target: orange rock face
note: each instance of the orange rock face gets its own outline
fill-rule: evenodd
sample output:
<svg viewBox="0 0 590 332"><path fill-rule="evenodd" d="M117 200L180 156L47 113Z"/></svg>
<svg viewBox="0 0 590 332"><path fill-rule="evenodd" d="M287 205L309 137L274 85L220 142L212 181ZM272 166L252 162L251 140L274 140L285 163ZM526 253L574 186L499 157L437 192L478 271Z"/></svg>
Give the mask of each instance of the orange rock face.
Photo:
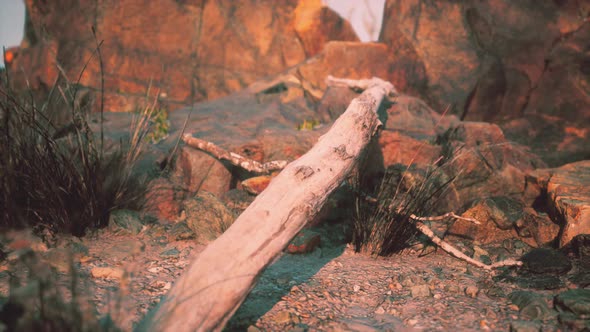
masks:
<svg viewBox="0 0 590 332"><path fill-rule="evenodd" d="M547 192L546 202L555 219L559 221L562 226L562 230L560 234L559 241L560 248L566 245L575 237L580 234L590 234L590 161L581 161L562 166L558 168L534 171L532 175L541 185Z"/></svg>
<svg viewBox="0 0 590 332"><path fill-rule="evenodd" d="M15 84L24 84L25 77L34 84L33 88L52 85L57 74L55 63L59 63L71 81L75 81L83 70L80 84L96 89L101 87L100 65L95 52L97 43L102 42L100 52L104 68L105 96L105 111L129 111L143 101L149 88L152 95L159 93L170 109L195 101L219 97L240 89L262 77L277 73L318 53L328 40L358 40L349 24L318 1L283 1L279 5L272 1L179 1L167 0L81 1L65 0L41 2L28 0L26 4L30 19L27 25L26 37L13 64ZM25 76L20 75L17 68L25 68ZM92 26L96 32L96 41L93 35Z"/></svg>
<svg viewBox="0 0 590 332"><path fill-rule="evenodd" d="M514 1L508 0L452 1L386 0L384 22L379 40L389 45L392 50L402 48L415 55L424 68L427 82L423 96L434 109L440 110L450 105L451 113L472 121L486 121L500 124L510 139L529 146L552 166L582 159L590 153L590 144L572 134L590 126L590 81L587 48L587 42L590 38L590 6L585 1Z"/></svg>

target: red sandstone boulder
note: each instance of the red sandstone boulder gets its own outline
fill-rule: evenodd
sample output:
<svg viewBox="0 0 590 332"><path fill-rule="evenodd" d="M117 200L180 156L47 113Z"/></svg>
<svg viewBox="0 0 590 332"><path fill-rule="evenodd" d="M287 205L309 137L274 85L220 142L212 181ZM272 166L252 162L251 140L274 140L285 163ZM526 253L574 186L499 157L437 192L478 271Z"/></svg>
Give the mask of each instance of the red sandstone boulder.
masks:
<svg viewBox="0 0 590 332"><path fill-rule="evenodd" d="M440 1L435 2L387 0L380 40L391 46L401 43L408 46L423 64L428 83L423 97L435 108L452 107L452 113L473 121L492 121L501 125L510 139L529 146L551 165L560 165L569 161L579 160L590 154L587 129L590 125L590 97L588 68L587 41L590 37L590 7L584 2L562 1Z"/></svg>
<svg viewBox="0 0 590 332"><path fill-rule="evenodd" d="M443 212L460 211L470 205L474 200L505 195L524 200L527 182L526 176L528 172L545 165L539 158L518 144L507 141L498 125L479 122L462 122L452 115L439 115L420 100L400 95L393 100L393 104L387 111L387 119L379 137L380 155L373 155L374 160L370 163L374 168L376 163L381 163L382 169L397 163L407 166L414 165L424 170L436 168L442 163L440 170L448 179L455 178L450 185L450 189L444 200ZM530 193L527 206L540 192Z"/></svg>
<svg viewBox="0 0 590 332"><path fill-rule="evenodd" d="M560 247L567 245L574 237L580 234L590 234L590 160L568 164L558 168L548 169L541 169L531 173L531 177L538 183L546 193L545 202L554 219L561 225L562 229L559 239L559 243Z"/></svg>
<svg viewBox="0 0 590 332"><path fill-rule="evenodd" d="M319 0L287 0L278 5L272 1L217 1L127 0L114 2L61 0L41 1L26 1L29 19L19 53L11 65L13 82L22 87L27 78L34 88L52 86L57 76L56 62L60 64L71 82L75 82L83 70L80 83L95 90L101 87L101 68L95 52L97 44L92 32L94 26L98 41L103 41L99 51L104 65L105 111L131 111L139 104L146 104L145 97L149 87L151 96L160 98L171 109L199 100L216 98L241 89L262 77L278 73L320 52L328 40L358 40L351 26L333 11L323 6Z"/></svg>
<svg viewBox="0 0 590 332"><path fill-rule="evenodd" d="M175 185L166 179L164 178L157 178L150 183L148 191L146 194L146 201L144 210L158 218L158 220L171 222L177 220L181 211L181 203L186 194L186 191L180 187Z"/></svg>

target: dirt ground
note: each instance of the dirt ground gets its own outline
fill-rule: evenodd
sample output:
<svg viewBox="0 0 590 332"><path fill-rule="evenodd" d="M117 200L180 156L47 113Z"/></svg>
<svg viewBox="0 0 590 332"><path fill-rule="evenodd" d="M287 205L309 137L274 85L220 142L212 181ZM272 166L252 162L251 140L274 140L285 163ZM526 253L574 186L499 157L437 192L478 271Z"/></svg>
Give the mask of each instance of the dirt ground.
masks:
<svg viewBox="0 0 590 332"><path fill-rule="evenodd" d="M555 314L550 313L534 320L519 313L519 307L511 302L510 293L525 289L517 280L515 268L506 269L497 275L469 265L433 247L423 249L418 246L403 253L385 258L376 258L357 253L346 243L341 225L326 225L315 229L322 237L322 245L311 253L298 255L285 254L264 272L257 285L227 326L226 331L446 331L453 329L463 331L506 331L519 326L531 326L543 331L561 331ZM169 226L148 226L138 236L105 230L81 240L61 239L55 248L46 250L42 244L32 245L59 276L59 284L66 289L71 275L67 269L73 257L67 252L74 252L73 260L86 295L102 314L109 313L114 322L124 330L131 330L152 307L157 304L191 260L205 246L195 244L194 240L174 240L182 236L170 230ZM0 274L1 294L7 295L12 274L21 272L14 258L15 249L4 262ZM562 277L558 286L531 290L545 298L549 305L551 296L567 289L578 287ZM493 256L501 251L506 258L517 257L528 249L512 246L509 250L501 247L483 249Z"/></svg>

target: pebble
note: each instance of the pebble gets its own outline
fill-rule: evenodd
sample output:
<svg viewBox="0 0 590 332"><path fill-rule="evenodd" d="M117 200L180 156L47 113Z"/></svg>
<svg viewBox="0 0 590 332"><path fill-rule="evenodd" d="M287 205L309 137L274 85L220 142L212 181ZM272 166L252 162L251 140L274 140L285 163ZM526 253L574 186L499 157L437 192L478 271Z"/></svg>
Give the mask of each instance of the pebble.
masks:
<svg viewBox="0 0 590 332"><path fill-rule="evenodd" d="M425 284L423 285L419 285L413 286L410 288L411 294L413 298L422 297L427 297L431 296L431 291L429 286Z"/></svg>
<svg viewBox="0 0 590 332"><path fill-rule="evenodd" d="M95 267L91 269L91 273L92 277L97 278L114 279L118 279L122 278L124 274L124 270L119 268L107 267Z"/></svg>
<svg viewBox="0 0 590 332"><path fill-rule="evenodd" d="M153 267L148 269L149 272L152 273L158 273L163 270L163 268L158 266L157 267Z"/></svg>
<svg viewBox="0 0 590 332"><path fill-rule="evenodd" d="M567 311L579 316L585 317L590 316L590 289L572 289L558 294L555 298L555 307L561 311Z"/></svg>
<svg viewBox="0 0 590 332"><path fill-rule="evenodd" d="M172 248L167 250L166 250L160 253L160 256L167 257L175 257L179 256L180 252L177 248Z"/></svg>
<svg viewBox="0 0 590 332"><path fill-rule="evenodd" d="M290 312L288 311L280 311L273 317L275 322L279 324L288 324L292 322L291 316L292 316Z"/></svg>
<svg viewBox="0 0 590 332"><path fill-rule="evenodd" d="M250 325L247 329L246 331L249 332L261 332L262 330L257 327L253 325Z"/></svg>
<svg viewBox="0 0 590 332"><path fill-rule="evenodd" d="M509 298L518 308L521 317L527 319L533 320L535 319L542 320L549 319L555 316L555 312L549 308L543 296L533 292L527 291L515 291L510 294Z"/></svg>
<svg viewBox="0 0 590 332"><path fill-rule="evenodd" d="M479 288L475 286L467 286L464 291L466 295L472 298L476 298L478 296L479 292Z"/></svg>
<svg viewBox="0 0 590 332"><path fill-rule="evenodd" d="M445 289L447 292L457 294L461 293L461 289L460 288L458 285L445 285Z"/></svg>
<svg viewBox="0 0 590 332"><path fill-rule="evenodd" d="M539 322L531 321L512 321L510 325L510 331L513 332L538 332L542 329Z"/></svg>

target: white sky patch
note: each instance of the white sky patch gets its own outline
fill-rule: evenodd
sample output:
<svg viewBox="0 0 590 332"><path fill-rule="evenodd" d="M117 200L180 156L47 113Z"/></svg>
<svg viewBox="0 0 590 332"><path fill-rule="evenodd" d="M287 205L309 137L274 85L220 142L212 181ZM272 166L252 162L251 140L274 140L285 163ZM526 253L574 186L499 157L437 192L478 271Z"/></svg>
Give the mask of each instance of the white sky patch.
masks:
<svg viewBox="0 0 590 332"><path fill-rule="evenodd" d="M323 3L335 11L341 16L349 21L357 34L362 42L377 41L381 29L385 0L323 0Z"/></svg>
<svg viewBox="0 0 590 332"><path fill-rule="evenodd" d="M25 8L23 0L0 0L0 67L4 67L4 63L2 53L2 46L7 48L20 45L24 32L24 24Z"/></svg>

